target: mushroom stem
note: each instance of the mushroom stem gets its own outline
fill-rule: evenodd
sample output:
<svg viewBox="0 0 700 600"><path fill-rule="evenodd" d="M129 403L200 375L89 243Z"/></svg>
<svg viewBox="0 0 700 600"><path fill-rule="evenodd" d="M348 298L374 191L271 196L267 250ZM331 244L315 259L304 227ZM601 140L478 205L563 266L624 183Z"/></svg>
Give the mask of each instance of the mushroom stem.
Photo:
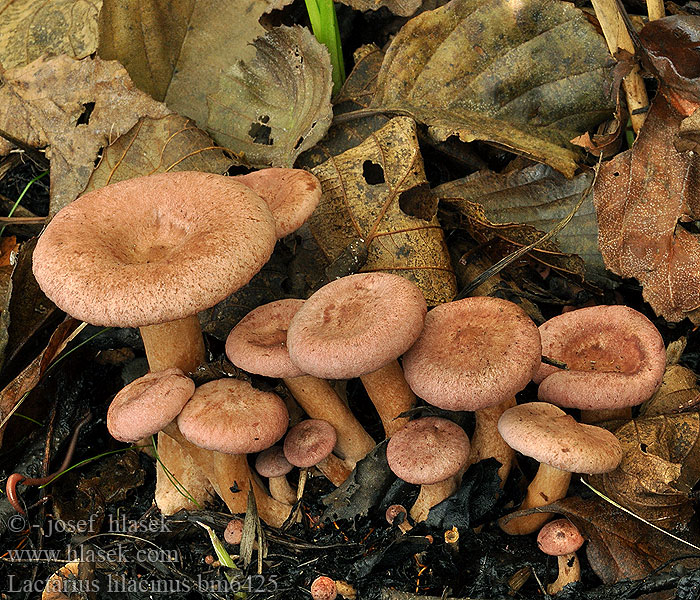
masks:
<svg viewBox="0 0 700 600"><path fill-rule="evenodd" d="M408 418L398 418L398 416L414 407L416 402L416 397L406 382L402 369L397 360L393 360L379 370L362 375L360 378L381 419L387 438L408 423Z"/></svg>
<svg viewBox="0 0 700 600"><path fill-rule="evenodd" d="M516 405L516 400L514 396L502 403L482 409L475 412L475 429L471 441L471 450L469 462L467 466L488 458L494 458L501 463L498 473L501 481L500 485L503 487L510 471L515 451L504 441L497 428L498 420L504 411Z"/></svg>
<svg viewBox="0 0 700 600"><path fill-rule="evenodd" d="M278 476L268 478L268 484L271 496L275 499L283 503L293 505L297 499L297 492L289 483L286 476Z"/></svg>
<svg viewBox="0 0 700 600"><path fill-rule="evenodd" d="M326 380L304 375L304 376L283 379L285 384L301 406L312 419L321 419L329 422L335 429L337 433L337 452L342 455L347 466L352 469L358 461L365 457L375 446L374 441L364 429L354 416L348 407L340 398Z"/></svg>
<svg viewBox="0 0 700 600"><path fill-rule="evenodd" d="M332 453L314 466L334 485L338 487L350 476L351 472L346 466L344 462L333 454Z"/></svg>
<svg viewBox="0 0 700 600"><path fill-rule="evenodd" d="M541 462L536 475L528 487L527 494L519 510L545 506L565 497L570 483L571 473L548 465ZM506 517L499 519L499 525L504 532L510 535L526 535L536 531L554 515L551 513L535 513L513 518L505 522Z"/></svg>
<svg viewBox="0 0 700 600"><path fill-rule="evenodd" d="M140 327L140 331L149 365L151 371L155 372L178 366L184 373L193 373L205 360L205 349L200 325L197 316L194 315L183 319L159 324Z"/></svg>
<svg viewBox="0 0 700 600"><path fill-rule="evenodd" d="M567 584L580 580L580 563L575 552L569 554L558 556L558 576L555 582L547 586L547 593L550 595L558 594Z"/></svg>
<svg viewBox="0 0 700 600"><path fill-rule="evenodd" d="M456 477L450 477L444 481L432 484L425 484L421 485L419 495L410 511L410 515L416 523L421 522L426 520L432 507L438 504L453 494L457 490Z"/></svg>

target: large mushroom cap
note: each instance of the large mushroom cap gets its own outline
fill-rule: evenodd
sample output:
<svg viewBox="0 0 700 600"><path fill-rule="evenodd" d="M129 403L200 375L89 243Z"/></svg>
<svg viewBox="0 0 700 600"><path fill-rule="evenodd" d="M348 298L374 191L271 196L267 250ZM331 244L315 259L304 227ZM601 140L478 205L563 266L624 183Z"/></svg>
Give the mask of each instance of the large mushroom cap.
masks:
<svg viewBox="0 0 700 600"><path fill-rule="evenodd" d="M666 364L666 353L662 337L652 323L638 311L624 306L595 306L565 313L549 320L540 327L543 355L566 363L569 369L565 371L543 363L533 379L539 384L538 399L561 406L589 410L620 408L637 405L651 397L661 384Z"/></svg>
<svg viewBox="0 0 700 600"><path fill-rule="evenodd" d="M414 393L429 403L447 410L477 410L503 402L525 387L540 364L541 353L540 336L536 325L519 306L506 300L490 297L472 297L438 306L428 313L423 331L417 341L403 358L404 376Z"/></svg>
<svg viewBox="0 0 700 600"><path fill-rule="evenodd" d="M290 429L285 439L283 447L285 456L292 465L303 468L314 466L331 454L336 443L337 435L333 426L325 420L317 419L308 419L299 423Z"/></svg>
<svg viewBox="0 0 700 600"><path fill-rule="evenodd" d="M347 276L327 284L312 295L293 317L288 330L287 343L291 361L305 372L316 377L330 379L348 379L376 371L401 355L413 344L422 329L427 307L421 291L415 284L397 275L373 272Z"/></svg>
<svg viewBox="0 0 700 600"><path fill-rule="evenodd" d="M255 389L248 382L235 379L220 379L202 385L196 390L194 395L178 417L177 424L184 437L197 446L207 449L232 454L244 454L261 451L271 446L283 436L288 426L288 414L285 404L276 394Z"/></svg>
<svg viewBox="0 0 700 600"><path fill-rule="evenodd" d="M515 450L540 462L567 472L593 474L604 473L614 470L622 460L622 448L617 438L610 432L599 427L579 423L572 417L554 405L542 402L533 402L512 407L504 412L498 421L498 429L505 442Z"/></svg>
<svg viewBox="0 0 700 600"><path fill-rule="evenodd" d="M115 439L125 442L134 442L157 433L172 421L180 412L195 391L195 383L178 368L171 368L164 371L149 373L131 382L116 395L109 407L107 414L107 427L110 433Z"/></svg>
<svg viewBox="0 0 700 600"><path fill-rule="evenodd" d="M390 468L400 479L413 484L431 484L443 481L454 475L466 464L470 451L470 441L464 430L452 421L437 417L424 417L410 422L390 438L386 451L387 461Z"/></svg>
<svg viewBox="0 0 700 600"><path fill-rule="evenodd" d="M300 169L278 168L269 168L234 177L238 181L244 183L265 200L275 220L277 237L281 238L297 230L310 216L320 201L322 190L319 180L311 173Z"/></svg>
<svg viewBox="0 0 700 600"><path fill-rule="evenodd" d="M562 556L570 554L577 551L584 544L584 539L576 526L566 518L562 518L553 521L543 526L538 535L537 540L538 546L543 553L552 556Z"/></svg>
<svg viewBox="0 0 700 600"><path fill-rule="evenodd" d="M57 306L76 318L98 325L125 327L145 326L185 318L214 305L248 282L270 257L276 240L274 220L265 202L245 185L228 177L198 172L173 172L122 181L85 194L59 212L41 235L33 255L33 270L40 287Z"/></svg>
<svg viewBox="0 0 700 600"><path fill-rule="evenodd" d="M233 364L249 372L265 376L283 378L301 376L305 373L291 362L287 348L287 329L292 318L305 301L297 299L284 299L261 306L248 313L231 331L226 341L226 354Z"/></svg>

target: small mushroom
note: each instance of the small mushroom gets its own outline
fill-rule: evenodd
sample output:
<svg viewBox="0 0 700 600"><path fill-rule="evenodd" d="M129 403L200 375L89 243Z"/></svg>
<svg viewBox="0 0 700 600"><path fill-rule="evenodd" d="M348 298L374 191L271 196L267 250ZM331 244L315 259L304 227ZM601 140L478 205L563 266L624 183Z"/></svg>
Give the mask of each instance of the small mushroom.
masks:
<svg viewBox="0 0 700 600"><path fill-rule="evenodd" d="M390 525L394 525L398 527L402 533L406 533L412 529L412 525L408 521L408 512L404 506L399 504L393 504L386 509L385 516L386 520Z"/></svg>
<svg viewBox="0 0 700 600"><path fill-rule="evenodd" d="M287 474L293 469L293 465L285 458L283 450L281 446L273 446L259 453L255 462L255 468L259 475L267 477L271 496L276 499L287 504L295 504L297 497L297 493L290 485L286 477Z"/></svg>
<svg viewBox="0 0 700 600"><path fill-rule="evenodd" d="M414 521L420 522L426 519L431 508L446 499L456 491L457 487L455 476L468 460L470 449L469 438L460 426L449 420L437 417L424 417L410 422L391 437L386 449L386 455L389 468L400 478L409 483L421 485L419 496L411 509L410 514Z"/></svg>
<svg viewBox="0 0 700 600"><path fill-rule="evenodd" d="M498 428L503 438L513 449L540 462L537 474L529 486L521 509L533 508L547 505L566 496L572 473L600 474L612 471L620 464L622 457L622 448L617 438L607 430L591 425L577 423L574 418L552 404L540 402L532 402L505 410L498 423ZM534 533L551 517L552 513L536 513L513 518L503 518L498 522L502 530L511 535Z"/></svg>
<svg viewBox="0 0 700 600"><path fill-rule="evenodd" d="M548 594L553 595L559 592L568 584L580 580L580 564L576 552L584 544L584 539L575 525L567 519L561 518L550 522L543 526L538 535L537 542L541 551L550 556L558 556L558 576L555 582L547 586Z"/></svg>
<svg viewBox="0 0 700 600"><path fill-rule="evenodd" d="M407 384L397 360L415 341L422 330L427 308L422 292L415 284L400 276L386 273L371 272L352 275L335 280L316 291L296 313L289 324L287 342L290 358L303 372L323 379L347 379L359 376L380 417L388 438L408 421L398 416L415 406L415 396Z"/></svg>
<svg viewBox="0 0 700 600"><path fill-rule="evenodd" d="M319 576L311 584L310 592L313 600L334 600L337 596L337 590L335 581L327 576Z"/></svg>
<svg viewBox="0 0 700 600"><path fill-rule="evenodd" d="M301 422L290 429L285 438L283 447L285 457L292 465L302 468L316 467L332 483L336 486L340 485L346 480L350 473L341 460L332 454L333 449L336 443L336 432L332 425L326 421L318 419L309 419Z"/></svg>
<svg viewBox="0 0 700 600"><path fill-rule="evenodd" d="M661 384L666 366L666 353L662 337L654 325L643 315L634 309L623 306L594 306L565 313L549 320L540 327L544 355L567 364L567 371L543 363L533 379L539 386L538 399L563 407L581 409L583 421L595 422L616 416L631 419L631 407L640 404L651 397Z"/></svg>
<svg viewBox="0 0 700 600"><path fill-rule="evenodd" d="M238 545L241 543L243 535L244 523L243 519L239 518L233 518L228 522L223 534L224 540L231 545Z"/></svg>

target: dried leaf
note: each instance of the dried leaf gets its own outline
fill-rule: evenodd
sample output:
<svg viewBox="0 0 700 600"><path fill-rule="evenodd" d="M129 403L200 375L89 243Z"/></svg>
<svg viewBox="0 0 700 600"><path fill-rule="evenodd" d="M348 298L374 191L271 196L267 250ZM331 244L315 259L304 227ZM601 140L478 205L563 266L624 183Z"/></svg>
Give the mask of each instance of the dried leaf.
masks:
<svg viewBox="0 0 700 600"><path fill-rule="evenodd" d="M646 417L683 412L700 405L700 390L697 385L697 377L689 368L674 363L666 368L661 386L654 396L641 405L640 416Z"/></svg>
<svg viewBox="0 0 700 600"><path fill-rule="evenodd" d="M614 432L623 447L623 458L619 467L613 472L591 478L593 483L614 500L643 518L661 527L668 529L685 525L694 513L689 493L700 477L700 415L696 413L641 418L628 422Z"/></svg>
<svg viewBox="0 0 700 600"><path fill-rule="evenodd" d="M613 62L603 41L579 10L569 4L552 0L525 0L515 3L505 0L453 0L441 8L423 13L409 21L396 36L388 50L380 73L373 106L380 109L407 111L420 121L431 126L431 132L439 141L456 134L463 141L486 140L550 165L569 176L573 175L580 154L568 141L612 115L615 107L611 92Z"/></svg>
<svg viewBox="0 0 700 600"><path fill-rule="evenodd" d="M401 117L392 120L360 145L329 160L312 170L323 186L323 198L308 223L311 231L329 261L338 257L350 243L359 240L364 241L369 253L363 271L388 271L407 277L421 288L429 305L451 300L456 292L456 285L441 227L434 214L421 218L407 214L404 210L410 203L433 211L435 198L429 193L417 140L414 121Z"/></svg>
<svg viewBox="0 0 700 600"><path fill-rule="evenodd" d="M5 357L4 354L9 338L8 330L10 321L10 314L9 307L13 289L12 282L12 275L15 269L16 259L19 247L14 236L9 236L0 239L0 366L2 366Z"/></svg>
<svg viewBox="0 0 700 600"><path fill-rule="evenodd" d="M536 241L566 216L591 184L593 174L585 173L569 180L546 165L538 164L504 174L484 171L438 186L434 191L441 199L442 204L452 207L465 217L472 234L484 239L498 238L512 242L517 246L526 246ZM553 241L547 242L531 253L533 258L557 270L583 275L580 258L584 260L589 279L596 283L608 282L603 261L598 248L598 233L592 193L590 193L571 221Z"/></svg>
<svg viewBox="0 0 700 600"><path fill-rule="evenodd" d="M376 11L385 6L391 12L396 15L406 17L411 16L421 7L423 0L342 0L342 3L347 5L355 10L363 12L370 10Z"/></svg>
<svg viewBox="0 0 700 600"><path fill-rule="evenodd" d="M643 294L656 313L668 320L677 321L687 316L694 320L700 317L693 312L700 306L700 244L697 236L681 225L700 216L699 160L693 153L677 151L674 146L682 116L659 94L655 99L645 123L633 147L602 166L594 190L594 200L598 216L599 246L607 267L623 277L636 277L643 286Z"/></svg>
<svg viewBox="0 0 700 600"><path fill-rule="evenodd" d="M97 50L97 20L102 4L102 0L53 0L49 2L42 0L16 0L3 2L0 8L0 65L6 69L24 66L45 54L58 55L64 54L77 59L85 58Z"/></svg>
<svg viewBox="0 0 700 600"><path fill-rule="evenodd" d="M277 27L253 43L257 54L248 62L238 61L221 76L219 88L208 96L209 112L205 127L218 142L245 156L245 160L252 165L263 166L291 167L300 153L316 144L327 131L332 119L332 108L330 102L332 83L330 58L325 46L321 45L305 27Z"/></svg>
<svg viewBox="0 0 700 600"><path fill-rule="evenodd" d="M150 174L174 171L197 171L221 174L226 172L235 161L216 145L206 133L199 129L189 120L174 114L159 119L143 118L129 131L115 140L104 150L99 164L92 174L85 190L87 192L118 181Z"/></svg>
<svg viewBox="0 0 700 600"><path fill-rule="evenodd" d="M41 58L25 67L0 72L0 129L34 148L49 146L51 162L51 193L50 214L53 215L77 197L86 186L101 147L130 129L141 116L161 117L168 113L167 108L134 88L126 72L118 63L92 59L75 60L63 55L52 59Z"/></svg>

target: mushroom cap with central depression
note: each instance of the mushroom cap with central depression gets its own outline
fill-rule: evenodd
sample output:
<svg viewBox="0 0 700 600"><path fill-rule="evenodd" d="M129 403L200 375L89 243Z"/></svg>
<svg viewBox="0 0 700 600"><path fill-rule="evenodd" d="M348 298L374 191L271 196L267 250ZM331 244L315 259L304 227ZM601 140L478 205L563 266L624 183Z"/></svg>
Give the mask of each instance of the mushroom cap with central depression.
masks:
<svg viewBox="0 0 700 600"><path fill-rule="evenodd" d="M414 342L422 329L427 307L421 290L409 280L393 274L372 272L352 275L338 279L322 287L310 297L292 318L287 333L287 346L292 362L307 374L326 379L349 379L376 371L403 354Z"/></svg>
<svg viewBox="0 0 700 600"><path fill-rule="evenodd" d="M228 177L200 172L172 172L121 181L85 194L60 211L49 224L39 239L33 255L33 271L42 290L60 308L74 317L96 325L124 327L140 327L186 318L214 305L247 283L269 259L276 241L275 222L265 202L247 186Z"/></svg>
<svg viewBox="0 0 700 600"><path fill-rule="evenodd" d="M178 417L177 424L183 436L197 446L210 450L231 454L245 454L262 451L281 439L287 429L288 423L288 412L282 399L274 393L262 391L252 387L251 383L235 379L220 379L204 384L197 388L193 396Z"/></svg>

